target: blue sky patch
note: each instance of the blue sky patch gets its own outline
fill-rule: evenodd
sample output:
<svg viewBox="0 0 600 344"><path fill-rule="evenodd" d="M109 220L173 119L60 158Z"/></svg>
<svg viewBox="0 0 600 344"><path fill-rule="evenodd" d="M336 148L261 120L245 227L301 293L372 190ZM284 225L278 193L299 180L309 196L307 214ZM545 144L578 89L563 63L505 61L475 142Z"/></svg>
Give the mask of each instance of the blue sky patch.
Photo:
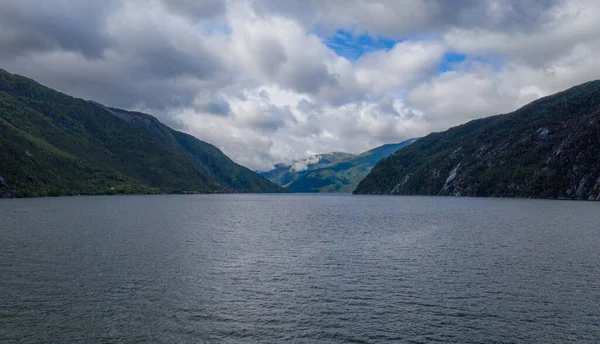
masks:
<svg viewBox="0 0 600 344"><path fill-rule="evenodd" d="M397 43L402 41L400 40L394 40L381 37L373 37L366 34L356 35L346 30L338 30L333 36L325 38L323 41L325 45L334 51L338 55L352 61L359 59L363 54L379 50L390 50Z"/></svg>
<svg viewBox="0 0 600 344"><path fill-rule="evenodd" d="M337 55L343 57L352 62L357 60L366 53L382 50L388 51L404 40L396 40L387 38L380 36L373 36L366 34L356 34L351 30L339 29L332 36L324 37L323 42L326 46L333 50ZM501 70L504 64L504 59L500 56L472 56L462 53L454 51L447 51L438 65L438 73L450 72L458 69L461 64L466 68L473 63L482 63L490 66L497 71Z"/></svg>
<svg viewBox="0 0 600 344"><path fill-rule="evenodd" d="M455 52L446 52L444 55L442 60L438 67L440 73L451 71L454 70L454 66L461 63L467 59L467 55Z"/></svg>
<svg viewBox="0 0 600 344"><path fill-rule="evenodd" d="M446 52L442 60L438 66L438 72L443 73L456 70L458 65L462 65L460 69L467 69L471 67L475 64L484 65L492 69L497 72L500 72L503 68L506 60L500 55L472 56L455 52Z"/></svg>

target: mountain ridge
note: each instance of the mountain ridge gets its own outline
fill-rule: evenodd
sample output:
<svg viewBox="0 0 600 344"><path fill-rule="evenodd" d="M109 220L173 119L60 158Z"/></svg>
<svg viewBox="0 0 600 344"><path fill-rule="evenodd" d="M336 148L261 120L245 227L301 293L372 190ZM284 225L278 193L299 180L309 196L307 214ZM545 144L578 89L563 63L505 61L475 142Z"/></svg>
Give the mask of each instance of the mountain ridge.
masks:
<svg viewBox="0 0 600 344"><path fill-rule="evenodd" d="M416 139L410 139L400 143L383 145L357 155L337 152L324 154L314 155L303 160L307 161L314 157L326 157L325 159L321 159L312 164L307 164L303 170L294 170L294 164L277 164L273 170L261 173L263 176L293 192L308 193L320 192L325 193L351 193L362 179L366 176L376 162L413 142Z"/></svg>
<svg viewBox="0 0 600 344"><path fill-rule="evenodd" d="M588 82L536 100L511 113L493 116L468 122L440 133L433 133L418 140L410 146L379 162L355 190L356 194L425 195L569 199L600 199L600 80Z"/></svg>
<svg viewBox="0 0 600 344"><path fill-rule="evenodd" d="M45 196L82 194L193 193L268 192L286 192L283 189L244 167L235 163L214 146L189 135L170 128L151 115L108 107L95 102L72 97L44 86L31 79L0 70L0 159L3 163L0 169L0 195L7 197Z"/></svg>

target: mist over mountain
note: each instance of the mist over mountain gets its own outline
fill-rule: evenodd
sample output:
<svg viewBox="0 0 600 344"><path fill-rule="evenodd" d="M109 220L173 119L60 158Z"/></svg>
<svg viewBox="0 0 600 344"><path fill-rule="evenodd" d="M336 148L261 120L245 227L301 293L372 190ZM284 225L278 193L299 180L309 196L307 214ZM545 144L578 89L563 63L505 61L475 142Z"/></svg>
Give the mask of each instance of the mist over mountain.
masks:
<svg viewBox="0 0 600 344"><path fill-rule="evenodd" d="M413 142L415 138L396 144L387 144L373 149L358 155L337 152L333 153L314 155L302 160L295 161L291 164L277 164L273 170L261 173L261 175L293 192L308 193L332 193L336 192L351 193L377 162Z"/></svg>

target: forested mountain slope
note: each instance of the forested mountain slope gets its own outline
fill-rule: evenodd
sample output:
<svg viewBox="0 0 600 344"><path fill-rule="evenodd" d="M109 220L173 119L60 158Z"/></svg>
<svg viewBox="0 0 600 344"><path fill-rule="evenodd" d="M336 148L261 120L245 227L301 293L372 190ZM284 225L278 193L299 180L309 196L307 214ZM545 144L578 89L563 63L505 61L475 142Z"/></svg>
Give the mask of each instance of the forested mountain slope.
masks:
<svg viewBox="0 0 600 344"><path fill-rule="evenodd" d="M312 164L306 164L306 169L298 170L293 165L278 164L274 170L262 174L272 181L281 185L294 192L310 193L311 192L331 193L336 192L351 193L377 162L413 142L414 138L397 144L389 144L381 146L358 155L354 155L345 153L333 153L314 156L306 159L309 161L319 161Z"/></svg>
<svg viewBox="0 0 600 344"><path fill-rule="evenodd" d="M5 197L86 194L147 193L212 193L241 192L280 192L284 190L248 169L233 162L214 146L188 135L169 128L150 115L105 107L96 103L74 98L41 85L32 80L0 70L0 195Z"/></svg>
<svg viewBox="0 0 600 344"><path fill-rule="evenodd" d="M355 194L433 195L479 196L578 199L600 199L600 81L592 81L538 100L512 113L476 120L440 133L430 134L378 163L356 189Z"/></svg>

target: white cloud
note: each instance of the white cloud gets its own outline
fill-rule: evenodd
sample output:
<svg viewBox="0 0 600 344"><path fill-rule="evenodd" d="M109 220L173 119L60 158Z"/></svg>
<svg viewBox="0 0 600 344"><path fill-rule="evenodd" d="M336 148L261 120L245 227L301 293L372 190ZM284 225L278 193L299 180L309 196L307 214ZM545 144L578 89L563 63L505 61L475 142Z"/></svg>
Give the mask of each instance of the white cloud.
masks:
<svg viewBox="0 0 600 344"><path fill-rule="evenodd" d="M428 74L435 72L438 64L441 60L445 50L443 45L437 42L414 42L408 41L396 44L391 50L387 51L381 50L364 55L357 63L355 67L355 74L363 92L371 92L380 94L394 90L401 89L416 81L418 81Z"/></svg>
<svg viewBox="0 0 600 344"><path fill-rule="evenodd" d="M591 40L597 40L599 29L598 18L600 14L600 7L597 1L582 0L561 3L552 7L545 13L543 23L534 31L514 31L510 30L502 31L490 29L476 30L470 30L466 28L455 28L447 32L444 37L448 47L465 53L477 55L498 54L512 61L526 64L536 67L543 67L554 60L570 53L573 49L582 44L587 44Z"/></svg>
<svg viewBox="0 0 600 344"><path fill-rule="evenodd" d="M244 1L208 0L204 1L170 0L91 1L76 5L60 0L48 11L43 0L0 1L0 65L9 71L23 74L64 92L114 106L150 112L166 123L215 144L236 161L254 169L267 169L275 163L300 160L311 154L338 151L358 153L384 143L396 142L453 126L475 118L511 111L534 99L600 76L600 21L600 3L594 0L550 0L531 2L512 0L370 0L260 0ZM323 34L333 35L337 29L400 40L388 50L368 51L355 61L348 61L325 45ZM468 55L465 61L454 64L454 70L440 72L439 65L448 51Z"/></svg>

